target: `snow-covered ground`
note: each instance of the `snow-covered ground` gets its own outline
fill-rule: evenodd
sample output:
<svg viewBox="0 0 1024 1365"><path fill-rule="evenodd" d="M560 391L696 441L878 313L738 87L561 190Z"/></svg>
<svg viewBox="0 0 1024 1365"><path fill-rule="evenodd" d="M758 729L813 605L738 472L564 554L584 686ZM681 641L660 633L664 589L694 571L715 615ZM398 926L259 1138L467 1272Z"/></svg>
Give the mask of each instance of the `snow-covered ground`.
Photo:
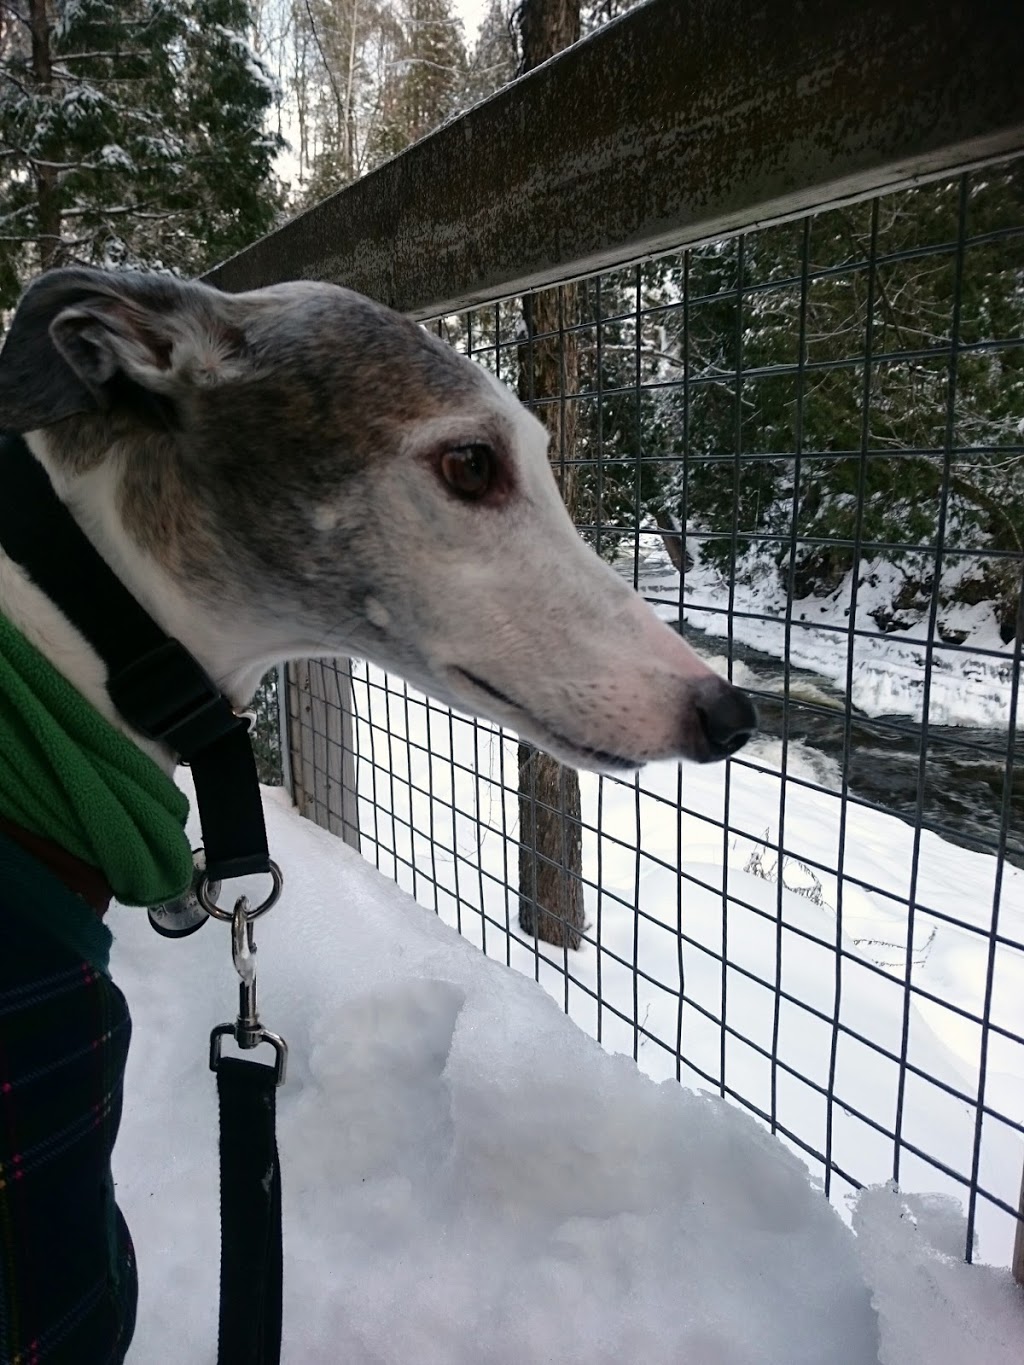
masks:
<svg viewBox="0 0 1024 1365"><path fill-rule="evenodd" d="M963 1221L950 1201L869 1190L853 1206L854 1236L784 1146L733 1105L643 1076L629 1057L611 1056L585 1035L533 982L487 958L329 835L291 813L281 792L267 792L268 835L288 880L281 904L258 927L264 1021L290 1040L292 1069L278 1102L285 1194L285 1363L378 1365L784 1365L1019 1365L1024 1306L1006 1271L962 1264ZM206 1059L207 1030L234 1012L236 993L226 929L215 924L179 944L157 938L140 911L115 909L113 971L132 1003L135 1027L115 1176L139 1252L141 1297L132 1365L215 1360L217 1239L216 1106ZM926 893L936 897L954 874L984 917L985 861L957 862L930 846L940 863ZM772 950L758 952L758 921L732 903L729 946L771 974ZM689 871L720 881L723 849L683 820ZM741 841L727 858L730 895L776 901L772 886L744 867ZM709 923L699 892L687 884L683 923L700 943L722 931ZM914 1019L924 1058L959 1065L945 1033ZM831 910L786 891L783 915L828 927ZM794 990L821 994L827 973L793 951ZM872 941L886 921L885 906L857 901L846 907ZM811 1018L779 1050L803 1049L806 1068L821 1067ZM857 829L858 867L874 863L881 829ZM843 999L874 1007L852 963ZM686 803L707 799L704 774L686 773ZM794 801L787 827L798 834L811 814ZM622 938L619 920L605 904L603 934ZM630 790L606 784L605 800L634 801ZM954 974L960 957L949 941L942 962ZM668 830L656 819L651 834L659 848ZM605 964L604 993L621 998ZM666 902L652 885L644 910ZM815 818L827 846L829 821Z"/></svg>
<svg viewBox="0 0 1024 1365"><path fill-rule="evenodd" d="M881 610L889 614L905 580L901 569L879 560L864 566L857 589L856 628L869 634L855 636L850 703L868 716L906 715L918 720L922 718L926 673L929 679L928 716L931 725L1007 728L1010 716L1014 645L1002 643L991 602L945 607L941 614L942 627L964 638L959 646L946 643L936 634L929 652L927 612L902 610L897 614L908 623L908 630L883 634L871 613ZM793 600L787 633L787 595L777 573L762 570L738 573L729 627L736 642L782 660L787 654L793 666L814 671L846 692L852 577L850 573L832 594ZM697 560L685 575L683 612L686 625L721 635L730 590L715 567L701 560L699 543L692 545ZM638 586L664 618L677 621L680 579L656 534L643 533L637 546ZM622 571L632 580L634 556L632 542ZM1017 725L1024 724L1024 698L1017 696Z"/></svg>
<svg viewBox="0 0 1024 1365"><path fill-rule="evenodd" d="M1024 1102L1024 1044L1011 1038L1024 1033L1024 872L1006 865L998 889L998 942L995 949L997 861L922 832L916 884L912 885L914 829L903 821L800 784L800 778L839 787L826 759L803 744L790 744L784 784L779 740L757 738L729 769L651 765L632 783L581 775L587 943L569 955L526 938L517 927L517 831L516 746L485 725L455 718L372 668L355 677L363 853L487 953L537 979L576 1021L611 1050L635 1054L642 1069L657 1080L677 1076L677 1040L684 1083L718 1085L778 1122L816 1173L823 1153L860 1183L880 1183L892 1175L901 1071L904 1079L899 1176L904 1188L965 1198L976 1136L982 1049L987 1048L984 1103L1011 1123L984 1118L979 1177L984 1188L1015 1208L1024 1164ZM976 1227L982 1259L1008 1264L1015 1220L984 1198L978 1202ZM994 969L987 1030L983 1026L990 951ZM781 890L775 851L781 833L784 851ZM909 953L907 900L915 904ZM848 1188L837 1175L833 1192Z"/></svg>

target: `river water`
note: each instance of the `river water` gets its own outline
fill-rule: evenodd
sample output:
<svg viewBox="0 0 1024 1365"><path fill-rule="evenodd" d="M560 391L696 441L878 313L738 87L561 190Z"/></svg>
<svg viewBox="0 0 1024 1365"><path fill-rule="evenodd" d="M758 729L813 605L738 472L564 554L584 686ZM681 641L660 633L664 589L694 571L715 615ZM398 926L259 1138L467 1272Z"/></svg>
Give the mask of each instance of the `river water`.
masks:
<svg viewBox="0 0 1024 1365"><path fill-rule="evenodd" d="M853 711L847 743L844 694L818 674L790 667L788 739L802 741L834 762L841 773L845 765L850 792L915 823L920 802L921 824L955 844L994 854L1000 842L1005 800L1010 800L1005 836L1006 860L1024 869L1024 735L1018 734L1011 748L1006 731L929 725L926 731L906 717L871 718ZM782 738L784 725L784 669L778 659L736 644L731 652L751 673L743 682L756 697L763 733Z"/></svg>

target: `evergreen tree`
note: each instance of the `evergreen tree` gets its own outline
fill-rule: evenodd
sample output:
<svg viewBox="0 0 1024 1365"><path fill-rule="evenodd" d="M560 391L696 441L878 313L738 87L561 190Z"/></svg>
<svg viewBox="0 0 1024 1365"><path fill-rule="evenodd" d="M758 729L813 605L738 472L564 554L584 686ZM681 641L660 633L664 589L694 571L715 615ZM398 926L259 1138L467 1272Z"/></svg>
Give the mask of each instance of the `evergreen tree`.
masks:
<svg viewBox="0 0 1024 1365"><path fill-rule="evenodd" d="M467 62L463 104L468 107L485 99L515 78L519 63L519 57L513 18L515 7L511 0L493 0L482 20L476 42Z"/></svg>
<svg viewBox="0 0 1024 1365"><path fill-rule="evenodd" d="M789 224L702 247L588 284L582 321L602 319L580 347L581 388L597 396L578 426L581 454L590 461L600 447L602 460L580 468L581 521L605 526L598 548L612 554L637 519L662 529L685 520L698 532L701 556L727 575L772 576L801 595L832 591L855 566L855 541L865 546L860 563L879 557L902 567L906 585L898 600L875 618L880 628L906 629L918 622L931 594L940 510L947 503L940 605L992 600L1004 639L1013 638L1020 581L1013 557L1024 549L1024 462L1019 453L1024 405L1024 270L1008 245L1024 214L1024 177L1016 167L978 172L968 180L952 422L953 457L945 492L945 445L950 414L950 352L957 279L960 182L941 182L817 216L810 222L803 378L798 379L803 224ZM792 566L789 545L794 506L798 539ZM956 555L966 549L994 552L978 560ZM872 361L867 392L863 360L869 343ZM801 464L795 488L798 421ZM669 532L668 549L681 549Z"/></svg>
<svg viewBox="0 0 1024 1365"><path fill-rule="evenodd" d="M7 0L0 44L0 303L10 305L27 277L42 268L75 262L106 265L141 264L195 273L245 245L271 226L280 202L271 167L282 140L263 131L264 118L275 97L274 84L247 44L249 8L245 0Z"/></svg>
<svg viewBox="0 0 1024 1365"><path fill-rule="evenodd" d="M282 137L266 130L267 115L279 96L277 84L253 52L248 37L252 19L248 0L192 0L187 13L183 93L184 138L188 161L188 196L195 192L185 226L201 246L206 266L240 250L270 229L281 205L280 192L274 181L273 162L283 145ZM178 193L184 211L189 206Z"/></svg>
<svg viewBox="0 0 1024 1365"><path fill-rule="evenodd" d="M401 38L385 76L380 92L380 111L370 143L371 165L387 159L449 119L459 108L465 84L467 63L461 23L452 13L450 0L404 0L399 19Z"/></svg>

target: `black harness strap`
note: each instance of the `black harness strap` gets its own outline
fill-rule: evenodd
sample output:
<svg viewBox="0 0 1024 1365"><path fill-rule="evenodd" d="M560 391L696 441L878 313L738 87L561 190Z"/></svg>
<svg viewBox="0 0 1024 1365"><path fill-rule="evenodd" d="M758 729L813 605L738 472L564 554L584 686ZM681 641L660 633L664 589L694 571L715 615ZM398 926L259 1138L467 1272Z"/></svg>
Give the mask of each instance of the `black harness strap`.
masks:
<svg viewBox="0 0 1024 1365"><path fill-rule="evenodd" d="M220 1166L222 1229L231 1226L232 1238L222 1235L218 1365L278 1365L282 1325L282 1257L280 1168L275 1136L276 1068L236 1057L221 1058L216 1072L220 1109Z"/></svg>
<svg viewBox="0 0 1024 1365"><path fill-rule="evenodd" d="M19 435L0 435L0 460L6 488L0 506L0 545L83 635L108 667L107 690L116 709L136 731L171 748L193 771L210 882L271 870L257 772L247 725L188 651L165 633L106 564L57 495L47 475ZM275 1135L277 1068L237 1058L220 1058L217 1067L221 1131L220 1159L222 1244L219 1365L277 1365L280 1356L282 1275L281 1182Z"/></svg>

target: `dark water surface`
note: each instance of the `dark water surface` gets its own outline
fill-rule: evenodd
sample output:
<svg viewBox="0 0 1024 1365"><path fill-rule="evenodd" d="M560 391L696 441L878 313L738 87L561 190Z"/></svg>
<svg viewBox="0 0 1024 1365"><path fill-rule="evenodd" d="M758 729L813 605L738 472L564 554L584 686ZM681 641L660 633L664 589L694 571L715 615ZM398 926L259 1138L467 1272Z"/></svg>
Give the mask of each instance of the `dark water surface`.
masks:
<svg viewBox="0 0 1024 1365"><path fill-rule="evenodd" d="M929 725L927 731L906 716L874 720L854 711L847 738L844 694L816 673L790 667L789 740L801 740L845 769L851 793L916 823L919 809L922 825L954 843L970 849L995 853L1004 836L1007 861L1024 869L1024 735L1018 734L1011 748L1006 731ZM764 733L781 738L784 732L784 673L780 660L736 644L731 653L750 670L749 690L755 694Z"/></svg>

